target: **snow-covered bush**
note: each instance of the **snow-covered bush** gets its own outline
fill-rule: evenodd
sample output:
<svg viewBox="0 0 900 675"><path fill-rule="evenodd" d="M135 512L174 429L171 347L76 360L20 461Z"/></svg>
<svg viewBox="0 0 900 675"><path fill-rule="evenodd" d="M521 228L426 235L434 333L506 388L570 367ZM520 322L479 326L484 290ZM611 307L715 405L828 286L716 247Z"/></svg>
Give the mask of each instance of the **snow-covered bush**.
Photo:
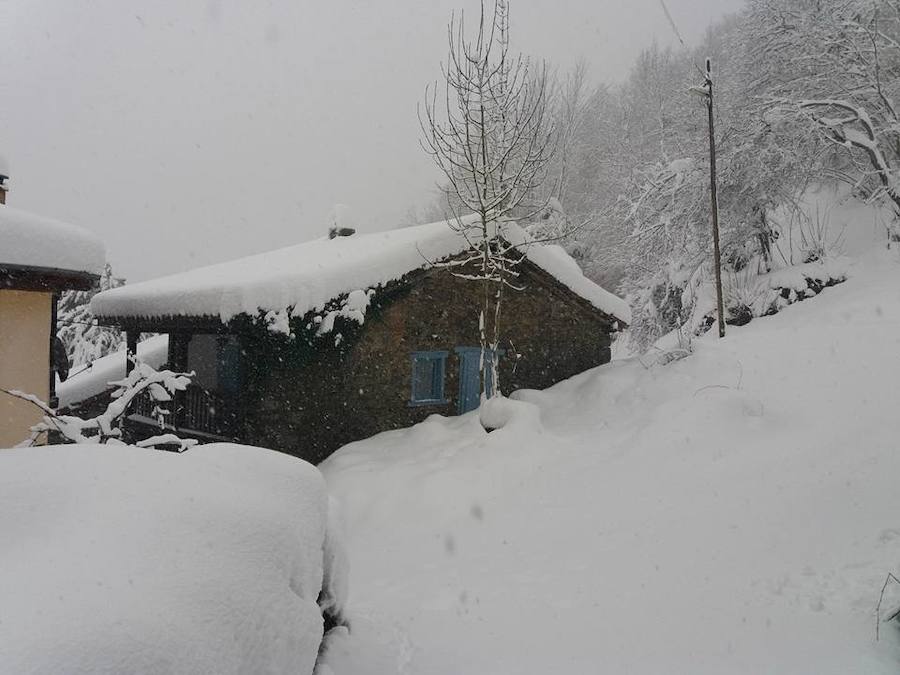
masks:
<svg viewBox="0 0 900 675"><path fill-rule="evenodd" d="M186 390L194 373L177 373L169 370L157 371L145 363L135 360L133 370L122 380L110 383L114 389L111 394L111 401L104 412L94 417L85 419L72 415L61 415L36 396L15 390L1 390L7 394L29 402L41 410L44 419L31 428L31 435L23 441L22 445L33 445L43 439L52 441L57 438L66 443L94 444L99 443L121 443L122 433L121 423L132 405L139 396L147 395L154 404L152 415L162 430L170 412L165 405L173 400L175 393ZM195 439L182 439L173 434L163 434L140 442L141 447L154 447L158 445L176 445L180 451L197 444Z"/></svg>
<svg viewBox="0 0 900 675"><path fill-rule="evenodd" d="M837 256L843 252L843 231L833 235L831 231L829 215L827 211L823 213L817 208L813 215L799 220L799 232L800 236L799 247L804 264Z"/></svg>
<svg viewBox="0 0 900 675"><path fill-rule="evenodd" d="M148 452L133 446L85 445L53 446L0 450L0 529L5 536L0 559L5 580L0 586L0 673L213 673L220 675L275 673L313 674L326 622L340 622L345 609L348 569L340 532L336 531L327 488L319 470L302 460L267 449L217 442L184 453Z"/></svg>
<svg viewBox="0 0 900 675"><path fill-rule="evenodd" d="M682 331L692 335L696 330L695 321L697 300L703 286L704 270L698 267L691 268L675 258L662 264L662 269L655 274L647 277L633 276L626 279L624 286L628 293L627 297L632 307L632 321L629 332L630 344L639 352L644 352L661 337L673 331Z"/></svg>
<svg viewBox="0 0 900 675"><path fill-rule="evenodd" d="M776 299L777 295L753 270L746 268L738 272L731 272L725 277L723 291L725 308L728 322L735 325L744 325L754 318L768 313Z"/></svg>

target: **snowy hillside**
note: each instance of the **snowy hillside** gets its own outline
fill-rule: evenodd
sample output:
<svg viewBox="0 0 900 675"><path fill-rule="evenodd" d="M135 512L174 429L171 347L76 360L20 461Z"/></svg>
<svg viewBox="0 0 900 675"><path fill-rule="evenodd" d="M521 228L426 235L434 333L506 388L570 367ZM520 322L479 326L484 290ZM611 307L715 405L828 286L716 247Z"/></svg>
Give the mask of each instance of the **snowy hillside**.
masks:
<svg viewBox="0 0 900 675"><path fill-rule="evenodd" d="M876 644L873 610L887 572L900 573L900 416L896 413L900 371L900 263L895 252L873 249L851 264L849 281L773 316L756 319L719 342L710 334L697 342L695 355L665 367L645 368L638 359L619 361L584 374L542 393L524 391L507 426L488 435L473 414L453 419L435 417L409 430L388 433L345 447L322 466L331 489L343 501L352 563L351 634L334 640L327 659L336 675L395 672L427 675L469 673L896 673L900 667L900 628L885 624Z"/></svg>

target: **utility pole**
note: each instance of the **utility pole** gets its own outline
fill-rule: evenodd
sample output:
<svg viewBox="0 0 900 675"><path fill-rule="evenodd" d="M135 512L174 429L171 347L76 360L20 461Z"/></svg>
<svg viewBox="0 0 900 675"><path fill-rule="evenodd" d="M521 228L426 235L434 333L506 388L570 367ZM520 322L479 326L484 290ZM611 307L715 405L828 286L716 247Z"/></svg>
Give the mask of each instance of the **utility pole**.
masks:
<svg viewBox="0 0 900 675"><path fill-rule="evenodd" d="M705 85L708 116L710 159L710 184L712 219L715 273L719 337L723 338L725 334L725 327L721 273L721 262L719 236L716 166L716 153L714 129L714 113L713 82L711 74L711 60L707 57L706 62Z"/></svg>

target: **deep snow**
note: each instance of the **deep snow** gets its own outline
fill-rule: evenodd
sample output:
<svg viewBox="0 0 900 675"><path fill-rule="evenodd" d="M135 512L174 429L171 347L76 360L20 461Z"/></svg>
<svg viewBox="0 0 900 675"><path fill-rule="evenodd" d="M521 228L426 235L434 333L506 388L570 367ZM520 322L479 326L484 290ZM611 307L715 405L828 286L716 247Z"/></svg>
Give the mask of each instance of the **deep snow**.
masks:
<svg viewBox="0 0 900 675"><path fill-rule="evenodd" d="M756 319L719 341L711 334L696 342L694 355L667 366L647 368L636 357L601 367L542 392L526 392L490 413L506 425L487 435L474 413L458 418L433 417L411 429L387 433L345 447L321 466L332 492L343 502L352 567L351 633L333 639L326 661L336 675L375 673L443 674L526 673L896 673L900 668L900 629L886 624L875 644L873 610L887 572L900 573L900 414L900 262L895 251L880 250L858 256L847 281L774 316Z"/></svg>
<svg viewBox="0 0 900 675"><path fill-rule="evenodd" d="M324 627L316 600L325 578L330 606L340 611L346 586L346 568L338 537L328 529L328 500L322 475L308 463L273 451L228 444L209 444L178 454L115 445L70 445L0 450L0 572L0 673L311 673Z"/></svg>

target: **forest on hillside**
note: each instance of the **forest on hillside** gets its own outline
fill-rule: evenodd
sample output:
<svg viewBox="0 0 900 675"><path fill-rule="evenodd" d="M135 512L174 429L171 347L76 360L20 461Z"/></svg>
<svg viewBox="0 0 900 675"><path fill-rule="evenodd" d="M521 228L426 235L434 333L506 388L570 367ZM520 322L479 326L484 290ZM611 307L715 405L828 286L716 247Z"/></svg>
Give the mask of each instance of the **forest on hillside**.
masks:
<svg viewBox="0 0 900 675"><path fill-rule="evenodd" d="M774 268L811 262L836 252L838 242L829 239L827 223L799 209L801 198L810 191L844 182L855 197L886 204L892 214L900 213L895 164L900 160L900 122L895 102L900 81L900 4L894 0L749 0L742 11L710 25L702 44L645 48L621 84L591 83L591 65L582 61L568 72L550 72L550 112L557 144L533 203L545 204L543 235L556 235L592 279L628 297L634 312L632 344L643 351L662 335L680 327L695 334L710 325L712 253L707 104L704 97L706 58L711 64L714 104L718 199L726 304L733 311L748 311L755 299L752 278ZM447 198L442 194L423 217L433 219L447 216ZM887 245L900 235L893 217L884 220Z"/></svg>

